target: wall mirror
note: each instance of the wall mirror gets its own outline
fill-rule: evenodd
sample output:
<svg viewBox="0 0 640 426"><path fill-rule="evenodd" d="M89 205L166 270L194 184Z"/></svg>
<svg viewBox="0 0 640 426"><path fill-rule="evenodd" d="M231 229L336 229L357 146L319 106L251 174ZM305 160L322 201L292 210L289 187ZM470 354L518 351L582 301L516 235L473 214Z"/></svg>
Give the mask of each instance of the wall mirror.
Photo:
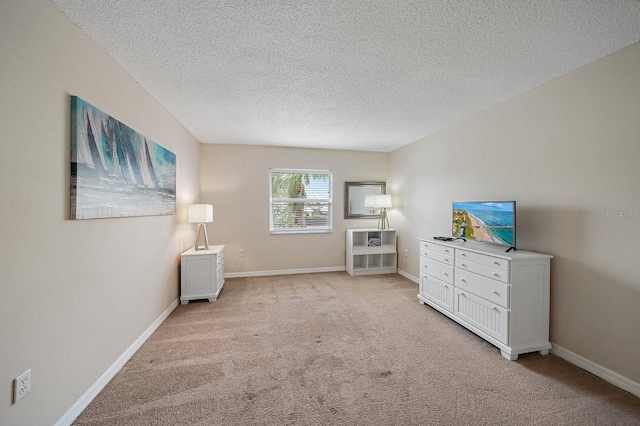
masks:
<svg viewBox="0 0 640 426"><path fill-rule="evenodd" d="M386 193L386 182L376 182L369 181L365 182L345 182L344 219L369 218L375 218L380 216L380 208L364 207L365 196L370 195L381 195Z"/></svg>

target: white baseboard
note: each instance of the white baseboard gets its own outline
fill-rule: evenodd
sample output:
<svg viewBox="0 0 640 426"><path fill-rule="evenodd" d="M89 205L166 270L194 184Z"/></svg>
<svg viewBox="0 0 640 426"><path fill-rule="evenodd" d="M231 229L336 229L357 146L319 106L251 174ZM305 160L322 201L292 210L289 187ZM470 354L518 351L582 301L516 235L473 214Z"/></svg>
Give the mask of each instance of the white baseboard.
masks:
<svg viewBox="0 0 640 426"><path fill-rule="evenodd" d="M340 266L336 267L324 267L318 268L296 269L278 270L256 271L242 272L224 273L225 280L227 278L258 277L263 276L286 275L299 274L315 273L330 272L338 272L347 270L345 266Z"/></svg>
<svg viewBox="0 0 640 426"><path fill-rule="evenodd" d="M412 281L416 283L417 284L419 284L419 280L417 277L413 276L402 270L398 269L397 273Z"/></svg>
<svg viewBox="0 0 640 426"><path fill-rule="evenodd" d="M230 278L257 277L264 276L285 275L330 272L336 272L345 271L347 267L341 266L337 267L330 267L316 268L298 269L276 270L240 272L228 273L223 274L225 279ZM397 273L414 282L419 285L419 280L417 277L413 276L402 270L398 269Z"/></svg>
<svg viewBox="0 0 640 426"><path fill-rule="evenodd" d="M67 426L72 424L75 420L102 390L122 368L126 363L180 303L177 298L151 325L102 375L63 416L54 424L57 426Z"/></svg>
<svg viewBox="0 0 640 426"><path fill-rule="evenodd" d="M562 347L552 343L551 353L593 374L618 387L633 394L638 397L640 397L640 383L635 382L617 373L591 361Z"/></svg>

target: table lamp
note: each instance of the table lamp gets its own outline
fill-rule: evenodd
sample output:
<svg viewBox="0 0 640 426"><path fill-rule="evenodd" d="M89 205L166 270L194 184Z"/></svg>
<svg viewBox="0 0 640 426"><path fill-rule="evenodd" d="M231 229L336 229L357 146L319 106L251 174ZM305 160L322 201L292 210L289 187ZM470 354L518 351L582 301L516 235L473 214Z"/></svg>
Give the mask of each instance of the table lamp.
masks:
<svg viewBox="0 0 640 426"><path fill-rule="evenodd" d="M196 238L194 248L196 251L201 250L208 250L209 248L207 231L205 223L213 222L213 206L209 204L193 204L188 206L188 222L193 223L198 223ZM201 232L204 234L204 247L199 245Z"/></svg>
<svg viewBox="0 0 640 426"><path fill-rule="evenodd" d="M378 228L384 230L385 228L389 228L389 224L387 215L386 208L391 208L392 206L391 195L374 195L374 208L380 208L380 217L378 223Z"/></svg>

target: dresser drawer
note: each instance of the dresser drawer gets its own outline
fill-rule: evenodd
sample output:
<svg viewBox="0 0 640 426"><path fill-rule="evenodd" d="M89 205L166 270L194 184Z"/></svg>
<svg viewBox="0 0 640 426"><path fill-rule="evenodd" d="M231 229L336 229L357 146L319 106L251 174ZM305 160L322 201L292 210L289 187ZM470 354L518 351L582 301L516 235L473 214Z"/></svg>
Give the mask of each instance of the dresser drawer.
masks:
<svg viewBox="0 0 640 426"><path fill-rule="evenodd" d="M420 256L428 258L452 266L454 265L454 259L453 255L439 253L421 248L420 251Z"/></svg>
<svg viewBox="0 0 640 426"><path fill-rule="evenodd" d="M426 298L431 302L434 303L450 312L453 312L453 304L454 286L437 279L436 279L429 275L421 274L420 285L419 291L422 296Z"/></svg>
<svg viewBox="0 0 640 426"><path fill-rule="evenodd" d="M502 258L478 253L460 249L456 250L456 258L467 260L483 265L499 269L508 271L510 268L510 261Z"/></svg>
<svg viewBox="0 0 640 426"><path fill-rule="evenodd" d="M510 286L506 284L466 271L457 268L455 279L455 286L481 297L491 302L506 308L509 308L509 292Z"/></svg>
<svg viewBox="0 0 640 426"><path fill-rule="evenodd" d="M461 289L456 288L454 291L454 315L479 329L488 335L507 345L509 344L509 323L510 311L487 301Z"/></svg>
<svg viewBox="0 0 640 426"><path fill-rule="evenodd" d="M420 241L421 254L423 250L427 250L445 255L454 256L454 248L438 244L428 241Z"/></svg>
<svg viewBox="0 0 640 426"><path fill-rule="evenodd" d="M509 270L505 270L487 266L479 263L473 262L469 260L463 259L459 257L455 259L455 266L459 269L468 271L494 279L500 281L504 283L509 283Z"/></svg>
<svg viewBox="0 0 640 426"><path fill-rule="evenodd" d="M449 266L445 264L423 257L421 257L420 262L421 265L420 272L428 275L450 284L453 284L453 266Z"/></svg>

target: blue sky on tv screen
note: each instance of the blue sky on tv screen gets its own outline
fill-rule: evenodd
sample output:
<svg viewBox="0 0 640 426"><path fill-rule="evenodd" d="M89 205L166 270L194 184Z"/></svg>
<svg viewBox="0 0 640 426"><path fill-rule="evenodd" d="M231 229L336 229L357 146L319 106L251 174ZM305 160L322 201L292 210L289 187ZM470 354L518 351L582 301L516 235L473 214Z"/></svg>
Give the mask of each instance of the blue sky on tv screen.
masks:
<svg viewBox="0 0 640 426"><path fill-rule="evenodd" d="M509 212L513 212L514 204L513 202L453 202L453 208L455 209L476 211L483 210L487 210Z"/></svg>

